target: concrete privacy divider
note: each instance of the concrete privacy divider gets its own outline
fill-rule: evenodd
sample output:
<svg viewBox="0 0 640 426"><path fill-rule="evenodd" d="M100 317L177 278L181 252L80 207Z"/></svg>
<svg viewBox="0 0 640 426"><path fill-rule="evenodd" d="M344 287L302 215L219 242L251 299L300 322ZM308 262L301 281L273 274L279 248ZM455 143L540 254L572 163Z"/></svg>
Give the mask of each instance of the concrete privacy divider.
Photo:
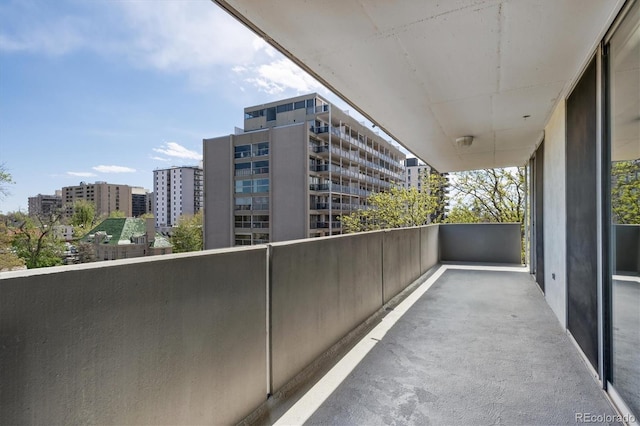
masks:
<svg viewBox="0 0 640 426"><path fill-rule="evenodd" d="M420 273L423 274L436 265L439 261L439 225L431 225L420 227L420 245L421 243L420 252L421 256L420 267Z"/></svg>
<svg viewBox="0 0 640 426"><path fill-rule="evenodd" d="M622 272L640 272L640 225L614 224L615 240L615 273Z"/></svg>
<svg viewBox="0 0 640 426"><path fill-rule="evenodd" d="M421 235L420 228L416 227L414 228L408 228L388 230L383 232L383 255L382 259L383 269L383 301L386 303L415 280L421 275Z"/></svg>
<svg viewBox="0 0 640 426"><path fill-rule="evenodd" d="M442 224L439 229L440 261L467 262L475 262L521 264L521 223L479 223L477 224Z"/></svg>
<svg viewBox="0 0 640 426"><path fill-rule="evenodd" d="M219 250L187 255L172 255L0 274L0 424L227 424L239 421L264 400L266 393L266 246L257 248Z"/></svg>
<svg viewBox="0 0 640 426"><path fill-rule="evenodd" d="M272 244L270 257L271 267L271 341L272 379L273 389L277 390L294 377L319 356L365 320L382 306L382 232L359 234Z"/></svg>

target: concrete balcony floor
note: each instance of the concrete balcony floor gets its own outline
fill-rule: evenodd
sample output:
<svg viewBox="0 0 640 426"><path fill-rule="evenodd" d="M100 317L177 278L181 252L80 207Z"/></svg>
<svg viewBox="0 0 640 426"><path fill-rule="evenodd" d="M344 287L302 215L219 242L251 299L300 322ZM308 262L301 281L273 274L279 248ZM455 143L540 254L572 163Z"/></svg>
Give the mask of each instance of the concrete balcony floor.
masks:
<svg viewBox="0 0 640 426"><path fill-rule="evenodd" d="M327 367L320 377L278 401L256 422L267 424L301 424L364 425L387 424L443 425L475 424L538 425L576 424L577 416L616 416L615 411L568 335L562 328L533 280L524 268L444 265L401 302L331 367Z"/></svg>

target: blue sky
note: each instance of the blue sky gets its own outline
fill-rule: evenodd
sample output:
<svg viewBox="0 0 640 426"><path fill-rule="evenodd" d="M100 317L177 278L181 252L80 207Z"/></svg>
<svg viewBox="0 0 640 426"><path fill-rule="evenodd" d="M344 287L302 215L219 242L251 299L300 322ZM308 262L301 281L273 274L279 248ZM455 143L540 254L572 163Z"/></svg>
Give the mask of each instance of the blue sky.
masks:
<svg viewBox="0 0 640 426"><path fill-rule="evenodd" d="M152 188L152 170L169 166L197 164L201 158L202 139L233 133L234 126L242 127L244 107L317 90L344 109L349 109L313 79L208 0L59 0L0 0L0 162L12 174L15 184L10 186L11 195L0 201L0 213L27 209L29 196L53 193L64 186L76 185L81 181L100 181Z"/></svg>

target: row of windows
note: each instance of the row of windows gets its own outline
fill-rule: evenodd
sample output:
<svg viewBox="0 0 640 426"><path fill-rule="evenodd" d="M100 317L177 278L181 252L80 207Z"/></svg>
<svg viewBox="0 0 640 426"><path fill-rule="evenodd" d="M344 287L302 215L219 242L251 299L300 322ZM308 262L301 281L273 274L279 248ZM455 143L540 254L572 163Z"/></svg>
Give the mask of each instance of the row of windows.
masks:
<svg viewBox="0 0 640 426"><path fill-rule="evenodd" d="M266 116L268 121L273 121L276 117L276 113L280 113L295 110L309 108L313 108L315 105L315 99L311 99L307 100L303 100L292 103L287 103L264 109L249 111L245 113L245 119L257 118Z"/></svg>
<svg viewBox="0 0 640 426"><path fill-rule="evenodd" d="M239 197L235 199L234 208L236 210L260 210L269 211L269 197L261 196L263 197Z"/></svg>
<svg viewBox="0 0 640 426"><path fill-rule="evenodd" d="M247 179L245 180L239 180L235 182L235 193L258 193L269 192L269 179Z"/></svg>
<svg viewBox="0 0 640 426"><path fill-rule="evenodd" d="M241 216L235 216L235 228L252 228L269 229L269 215L257 215L253 216L249 215L243 215Z"/></svg>
<svg viewBox="0 0 640 426"><path fill-rule="evenodd" d="M235 245L238 246L257 244L265 244L269 242L269 233L254 233L252 234L235 234Z"/></svg>
<svg viewBox="0 0 640 426"><path fill-rule="evenodd" d="M234 159L244 158L267 155L269 154L269 142L261 142L261 143L242 145L234 147Z"/></svg>
<svg viewBox="0 0 640 426"><path fill-rule="evenodd" d="M256 161L252 162L240 163L235 164L235 176L245 176L253 174L262 174L269 173L269 160L264 160L262 161Z"/></svg>

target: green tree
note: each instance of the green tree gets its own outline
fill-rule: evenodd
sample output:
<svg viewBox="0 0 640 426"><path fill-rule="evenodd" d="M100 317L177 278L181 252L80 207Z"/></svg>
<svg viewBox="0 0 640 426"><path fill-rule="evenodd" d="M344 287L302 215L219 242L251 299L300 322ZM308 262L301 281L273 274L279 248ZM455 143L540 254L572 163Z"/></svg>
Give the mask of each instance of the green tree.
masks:
<svg viewBox="0 0 640 426"><path fill-rule="evenodd" d="M78 235L82 235L92 229L97 221L95 204L86 200L78 200L73 205L73 214L71 218L71 225L74 226L74 232Z"/></svg>
<svg viewBox="0 0 640 426"><path fill-rule="evenodd" d="M612 177L611 183L612 187L611 192L612 218L614 223L621 224L640 224L640 160L633 160L629 161L620 161L612 163L612 169L611 173Z"/></svg>
<svg viewBox="0 0 640 426"><path fill-rule="evenodd" d="M124 212L119 210L114 210L110 212L108 217L111 218L126 218L126 216Z"/></svg>
<svg viewBox="0 0 640 426"><path fill-rule="evenodd" d="M203 212L200 211L194 215L182 215L178 220L178 224L172 231L171 242L173 246L173 252L178 253L203 250Z"/></svg>
<svg viewBox="0 0 640 426"><path fill-rule="evenodd" d="M9 195L9 190L8 185L13 184L14 182L11 174L7 170L4 164L0 164L0 200Z"/></svg>
<svg viewBox="0 0 640 426"><path fill-rule="evenodd" d="M490 169L459 172L451 175L450 181L451 189L451 205L452 209L448 216L446 221L450 223L486 222L500 222L523 223L524 218L526 175L525 168L508 168Z"/></svg>
<svg viewBox="0 0 640 426"><path fill-rule="evenodd" d="M368 208L358 210L348 215L344 215L340 218L344 232L349 233L394 228L408 227L425 225L443 209L442 189L446 182L446 178L438 174L422 175L422 192L416 188L393 187L390 191L371 194L367 200Z"/></svg>
<svg viewBox="0 0 640 426"><path fill-rule="evenodd" d="M6 271L24 267L25 264L23 260L15 254L12 244L13 231L8 226L8 217L3 215L0 218L0 271Z"/></svg>
<svg viewBox="0 0 640 426"><path fill-rule="evenodd" d="M31 217L23 213L18 212L11 215L11 219L14 227L14 236L12 242L12 246L18 256L23 259L28 269L59 265L62 264L62 255L64 248L64 242L60 240L55 236L54 227L58 224L62 214L58 212L47 214L42 214Z"/></svg>

